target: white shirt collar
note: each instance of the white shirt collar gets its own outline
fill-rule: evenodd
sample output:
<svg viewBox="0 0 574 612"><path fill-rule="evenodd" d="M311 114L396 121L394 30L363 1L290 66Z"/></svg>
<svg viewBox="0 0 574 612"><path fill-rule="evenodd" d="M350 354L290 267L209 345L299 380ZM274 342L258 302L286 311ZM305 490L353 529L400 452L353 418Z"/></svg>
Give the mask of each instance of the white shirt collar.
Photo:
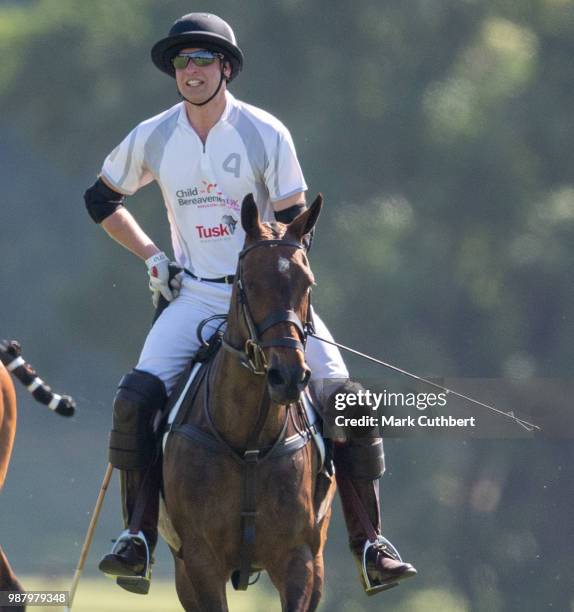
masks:
<svg viewBox="0 0 574 612"><path fill-rule="evenodd" d="M223 112L218 122L214 125L212 129L221 123L226 122L237 103L235 97L228 91L225 92L226 98L226 104ZM187 129L194 130L188 119L185 106L183 99L180 103L180 112L178 120L178 123Z"/></svg>

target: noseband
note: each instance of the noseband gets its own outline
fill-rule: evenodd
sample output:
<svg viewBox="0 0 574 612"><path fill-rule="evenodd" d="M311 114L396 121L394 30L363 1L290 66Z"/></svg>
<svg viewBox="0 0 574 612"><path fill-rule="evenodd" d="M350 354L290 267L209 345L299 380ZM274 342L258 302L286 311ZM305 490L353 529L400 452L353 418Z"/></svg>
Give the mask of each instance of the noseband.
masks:
<svg viewBox="0 0 574 612"><path fill-rule="evenodd" d="M312 329L310 293L306 320L303 324L298 315L292 310L283 309L274 311L258 324L254 322L249 305L243 282L243 261L246 255L257 248L266 247L273 248L277 246L285 246L305 250L304 246L298 242L279 239L272 239L257 242L243 249L239 255L237 276L236 281L241 312L248 328L249 336L242 349L233 346L224 337L221 342L224 348L238 357L243 365L256 375L265 375L268 368L268 361L262 349L273 347L284 347L304 352L307 336ZM270 329L280 323L290 323L296 327L300 340L286 337L262 342L263 335Z"/></svg>

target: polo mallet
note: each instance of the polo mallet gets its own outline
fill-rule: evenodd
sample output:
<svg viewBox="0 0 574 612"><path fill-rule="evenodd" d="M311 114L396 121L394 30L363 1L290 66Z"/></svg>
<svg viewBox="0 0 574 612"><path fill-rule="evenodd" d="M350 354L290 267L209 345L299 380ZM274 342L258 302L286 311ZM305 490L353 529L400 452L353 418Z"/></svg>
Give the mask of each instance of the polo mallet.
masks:
<svg viewBox="0 0 574 612"><path fill-rule="evenodd" d="M70 590L68 604L65 608L65 612L69 612L72 608L74 598L87 556L89 552L100 513L113 471L113 465L109 463L106 470L101 487L88 528Z"/></svg>
<svg viewBox="0 0 574 612"><path fill-rule="evenodd" d="M40 378L30 364L25 361L22 356L20 344L16 340L8 341L2 340L0 343L0 360L5 366L8 371L23 384L36 400L62 416L68 417L73 416L76 406L74 401L69 395L61 395L54 393L50 387Z"/></svg>

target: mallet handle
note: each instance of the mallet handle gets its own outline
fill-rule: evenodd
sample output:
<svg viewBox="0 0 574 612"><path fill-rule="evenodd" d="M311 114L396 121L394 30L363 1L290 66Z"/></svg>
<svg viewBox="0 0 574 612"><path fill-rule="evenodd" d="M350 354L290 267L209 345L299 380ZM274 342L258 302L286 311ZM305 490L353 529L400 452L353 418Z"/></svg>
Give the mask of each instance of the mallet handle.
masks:
<svg viewBox="0 0 574 612"><path fill-rule="evenodd" d="M84 565L90 549L97 523L106 493L113 471L113 465L109 463L106 470L101 487L93 512L88 529L70 590L68 606L65 609L66 612L70 611L72 607L74 598Z"/></svg>

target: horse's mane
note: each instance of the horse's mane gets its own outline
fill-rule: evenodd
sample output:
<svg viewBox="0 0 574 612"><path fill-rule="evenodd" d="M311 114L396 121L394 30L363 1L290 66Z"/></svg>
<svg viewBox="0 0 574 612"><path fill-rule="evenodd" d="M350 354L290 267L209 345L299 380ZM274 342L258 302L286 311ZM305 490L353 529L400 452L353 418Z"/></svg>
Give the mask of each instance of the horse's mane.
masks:
<svg viewBox="0 0 574 612"><path fill-rule="evenodd" d="M262 229L261 238L262 240L280 239L284 238L287 226L285 224L278 222L266 222L261 224Z"/></svg>

